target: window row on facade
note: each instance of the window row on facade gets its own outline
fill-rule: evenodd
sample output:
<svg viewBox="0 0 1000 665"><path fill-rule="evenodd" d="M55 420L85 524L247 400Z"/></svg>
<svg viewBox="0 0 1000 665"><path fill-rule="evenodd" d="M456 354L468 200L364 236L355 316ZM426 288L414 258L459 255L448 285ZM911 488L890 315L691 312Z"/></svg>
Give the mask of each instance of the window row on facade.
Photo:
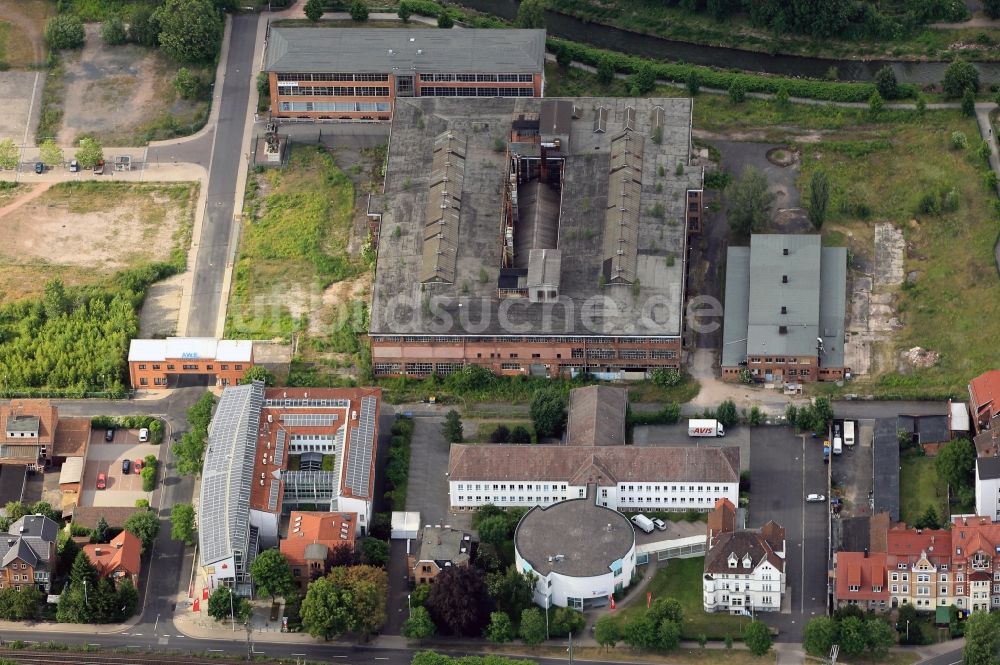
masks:
<svg viewBox="0 0 1000 665"><path fill-rule="evenodd" d="M419 79L423 82L448 82L452 81L463 82L533 82L534 75L529 73L513 74L498 74L438 73L418 74Z"/></svg>
<svg viewBox="0 0 1000 665"><path fill-rule="evenodd" d="M366 97L389 97L389 88L384 86L279 86L278 91L279 96L311 96Z"/></svg>
<svg viewBox="0 0 1000 665"><path fill-rule="evenodd" d="M388 82L388 74L368 73L276 73L278 82L297 82L301 81L330 82L350 81L359 82Z"/></svg>
<svg viewBox="0 0 1000 665"><path fill-rule="evenodd" d="M305 101L301 102L279 102L281 111L294 112L390 112L391 104L387 102L336 102Z"/></svg>
<svg viewBox="0 0 1000 665"><path fill-rule="evenodd" d="M653 344L658 345L679 343L679 339L675 337L582 337L542 336L528 337L522 336L470 337L464 336L370 335L372 342L393 343L405 342L410 343L472 343L481 344L504 343L545 344Z"/></svg>
<svg viewBox="0 0 1000 665"><path fill-rule="evenodd" d="M463 87L441 86L426 86L421 86L419 93L421 97L534 97L534 88L528 87Z"/></svg>
<svg viewBox="0 0 1000 665"><path fill-rule="evenodd" d="M200 369L200 364L182 364L182 370L195 371ZM166 365L166 371L173 371L177 368L175 364L170 363ZM161 370L162 364L155 363L151 365L153 371ZM220 371L229 371L229 364L220 364ZM208 364L203 368L207 371L214 371L214 364ZM142 371L147 369L147 364L139 363L138 370ZM233 369L240 372L243 368L243 364L236 364Z"/></svg>

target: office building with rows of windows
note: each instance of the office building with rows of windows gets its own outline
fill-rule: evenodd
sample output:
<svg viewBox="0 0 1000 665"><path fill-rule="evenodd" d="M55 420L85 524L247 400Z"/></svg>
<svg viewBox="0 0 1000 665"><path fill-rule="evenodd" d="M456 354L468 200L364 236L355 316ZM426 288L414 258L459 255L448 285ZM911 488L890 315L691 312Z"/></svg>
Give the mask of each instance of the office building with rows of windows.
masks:
<svg viewBox="0 0 1000 665"><path fill-rule="evenodd" d="M545 42L545 30L449 30L273 28L269 31L264 68L269 77L272 117L344 120L390 120L395 99L403 97L542 97Z"/></svg>

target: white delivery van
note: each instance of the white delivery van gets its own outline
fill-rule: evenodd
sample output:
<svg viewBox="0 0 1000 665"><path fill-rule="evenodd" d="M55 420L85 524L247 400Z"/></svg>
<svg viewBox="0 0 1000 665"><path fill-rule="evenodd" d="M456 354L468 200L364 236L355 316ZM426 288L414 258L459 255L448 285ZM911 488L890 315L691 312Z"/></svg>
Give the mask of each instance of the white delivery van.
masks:
<svg viewBox="0 0 1000 665"><path fill-rule="evenodd" d="M844 423L844 445L850 447L855 444L855 421L845 420Z"/></svg>
<svg viewBox="0 0 1000 665"><path fill-rule="evenodd" d="M834 455L841 455L843 451L842 440L840 436L835 436L833 443L833 451L832 451Z"/></svg>
<svg viewBox="0 0 1000 665"><path fill-rule="evenodd" d="M634 525L646 533L651 533L655 527L653 521L641 514L636 514L631 519Z"/></svg>
<svg viewBox="0 0 1000 665"><path fill-rule="evenodd" d="M688 435L694 437L721 437L725 436L725 431L723 425L714 419L689 419Z"/></svg>

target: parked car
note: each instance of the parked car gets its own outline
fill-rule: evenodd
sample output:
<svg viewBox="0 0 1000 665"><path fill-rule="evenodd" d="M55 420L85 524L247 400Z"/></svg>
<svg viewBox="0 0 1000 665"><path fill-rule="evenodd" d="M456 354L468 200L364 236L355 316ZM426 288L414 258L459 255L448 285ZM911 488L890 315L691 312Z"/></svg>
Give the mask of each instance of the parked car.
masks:
<svg viewBox="0 0 1000 665"><path fill-rule="evenodd" d="M106 474L102 472L98 476L96 486L98 490L106 489Z"/></svg>
<svg viewBox="0 0 1000 665"><path fill-rule="evenodd" d="M122 462L122 470L123 474L129 474L131 470L131 461L128 459L123 459Z"/></svg>
<svg viewBox="0 0 1000 665"><path fill-rule="evenodd" d="M660 531L666 530L666 523L661 519L657 518L653 518L652 521L657 530L662 530Z"/></svg>
<svg viewBox="0 0 1000 665"><path fill-rule="evenodd" d="M149 438L149 428L140 428L138 436L140 442L148 442Z"/></svg>
<svg viewBox="0 0 1000 665"><path fill-rule="evenodd" d="M140 459L136 459L133 464L134 474L140 474L143 467L143 461Z"/></svg>
<svg viewBox="0 0 1000 665"><path fill-rule="evenodd" d="M95 164L94 171L94 175L103 175L105 167L105 161L100 159L96 165Z"/></svg>
<svg viewBox="0 0 1000 665"><path fill-rule="evenodd" d="M39 161L35 163L34 168L36 174L40 174L44 173L45 169L45 166L43 162Z"/></svg>
<svg viewBox="0 0 1000 665"><path fill-rule="evenodd" d="M808 494L806 498L806 502L824 502L826 497L822 494L818 494L812 493L813 494Z"/></svg>
<svg viewBox="0 0 1000 665"><path fill-rule="evenodd" d="M78 161L74 159L70 163L69 168L70 172L79 172L79 165Z"/></svg>
<svg viewBox="0 0 1000 665"><path fill-rule="evenodd" d="M107 442L111 442L114 440L115 430L112 428L110 428L106 430L105 437L105 441Z"/></svg>

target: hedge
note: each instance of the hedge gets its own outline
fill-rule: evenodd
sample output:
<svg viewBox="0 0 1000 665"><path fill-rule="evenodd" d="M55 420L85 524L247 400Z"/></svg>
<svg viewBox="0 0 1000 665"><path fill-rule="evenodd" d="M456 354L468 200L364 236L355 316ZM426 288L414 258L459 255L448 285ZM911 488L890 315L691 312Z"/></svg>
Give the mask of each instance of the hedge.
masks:
<svg viewBox="0 0 1000 665"><path fill-rule="evenodd" d="M659 410L655 412L634 412L629 408L627 414L627 422L628 426L642 425L657 425L676 424L680 418L680 406L675 403L668 403Z"/></svg>
<svg viewBox="0 0 1000 665"><path fill-rule="evenodd" d="M575 61L596 67L603 58L608 58L616 72L631 74L646 66L652 67L657 78L683 84L694 75L704 87L728 90L734 81L740 81L747 92L775 94L783 88L789 96L839 102L867 102L875 88L874 83L860 83L840 82L801 78L788 78L748 73L680 63L666 63L612 51L600 49L553 37L547 37L547 50L555 54L562 52ZM901 84L899 98L914 97L917 91L914 85Z"/></svg>
<svg viewBox="0 0 1000 665"><path fill-rule="evenodd" d="M96 416L91 418L91 427L95 429L112 429L117 428L134 429L149 428L149 443L158 444L161 442L163 434L163 424L161 420L152 416Z"/></svg>

